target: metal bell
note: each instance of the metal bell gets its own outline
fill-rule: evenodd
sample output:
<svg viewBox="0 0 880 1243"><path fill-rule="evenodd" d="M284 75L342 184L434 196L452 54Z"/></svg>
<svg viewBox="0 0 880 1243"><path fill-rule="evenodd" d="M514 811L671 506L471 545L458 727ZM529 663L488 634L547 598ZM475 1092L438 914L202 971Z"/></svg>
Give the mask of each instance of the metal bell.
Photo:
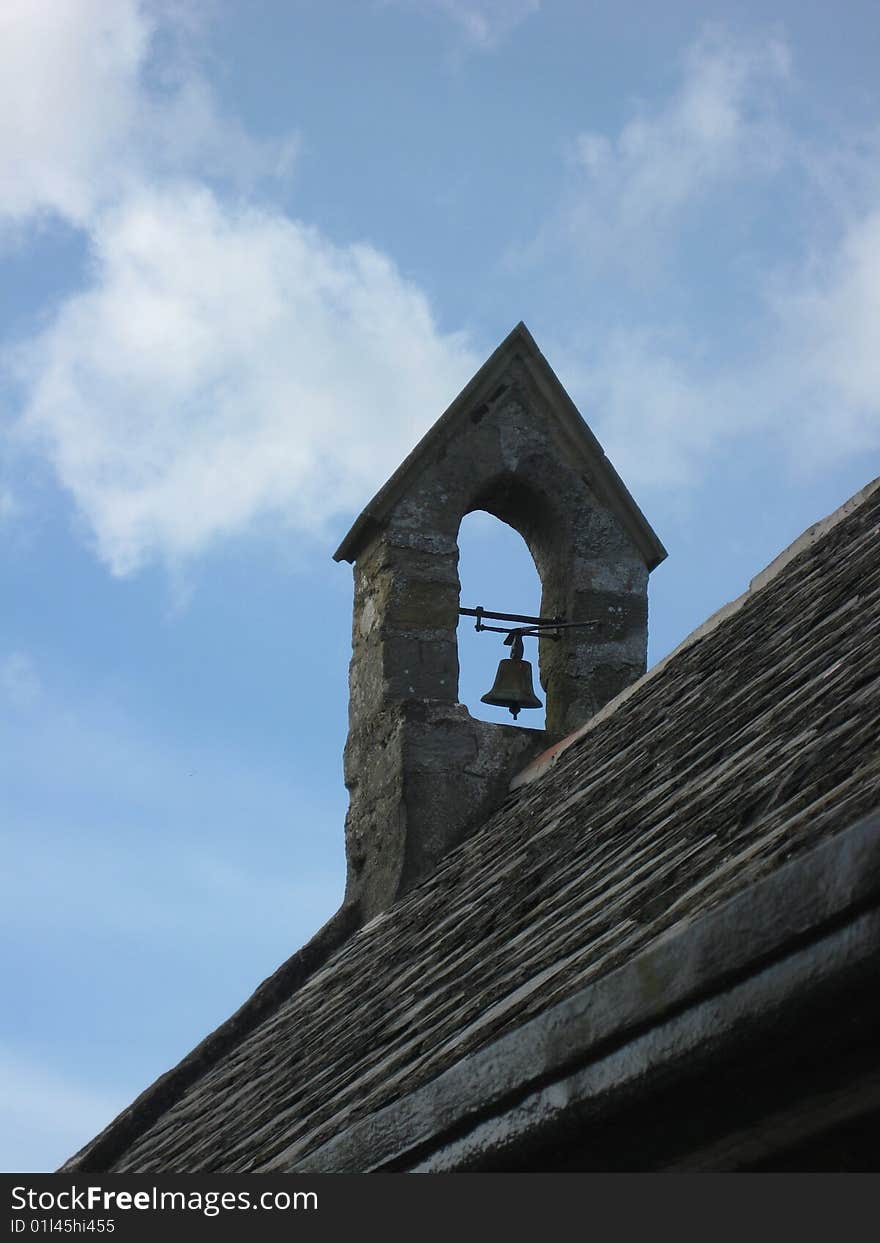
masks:
<svg viewBox="0 0 880 1243"><path fill-rule="evenodd" d="M535 694L533 688L531 663L522 658L523 647L521 635L516 635L513 641L511 658L500 661L493 687L481 698L481 702L491 705L507 708L515 720L521 708L540 708L542 704Z"/></svg>

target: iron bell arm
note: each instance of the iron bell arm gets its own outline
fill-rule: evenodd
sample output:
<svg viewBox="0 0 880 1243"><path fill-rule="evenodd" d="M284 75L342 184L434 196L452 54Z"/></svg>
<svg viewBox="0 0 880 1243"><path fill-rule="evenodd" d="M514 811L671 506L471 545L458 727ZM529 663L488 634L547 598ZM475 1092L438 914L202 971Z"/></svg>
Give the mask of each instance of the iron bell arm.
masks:
<svg viewBox="0 0 880 1243"><path fill-rule="evenodd" d="M523 627L507 630L507 636L503 641L505 645L512 645L517 637L521 640L525 636L529 636L557 640L563 636L557 632L563 629L588 628L596 627L600 624L596 621L578 622L548 622L538 626ZM548 633L552 629L557 633Z"/></svg>
<svg viewBox="0 0 880 1243"><path fill-rule="evenodd" d="M482 605L475 608L459 607L459 615L476 617L475 630L505 634L509 637L503 641L510 646L515 641L510 636L518 634L522 636L531 635L555 640L563 637L558 632L563 629L599 626L597 621L577 622L567 622L562 617L545 618L495 612L484 609ZM484 618L505 621L517 621L529 624L517 627L492 626L484 624Z"/></svg>

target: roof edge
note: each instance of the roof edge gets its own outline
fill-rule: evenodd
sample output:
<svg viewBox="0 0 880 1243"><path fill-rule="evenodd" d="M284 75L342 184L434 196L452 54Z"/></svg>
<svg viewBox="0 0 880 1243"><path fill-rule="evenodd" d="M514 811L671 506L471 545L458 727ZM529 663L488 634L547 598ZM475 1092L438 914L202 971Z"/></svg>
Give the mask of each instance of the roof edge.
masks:
<svg viewBox="0 0 880 1243"><path fill-rule="evenodd" d="M880 488L880 475L849 498L831 513L808 528L751 579L747 588L743 593L717 610L685 637L678 645L637 680L612 699L584 724L539 755L513 778L509 788L513 790L537 780L553 767L564 752L613 714L625 702L662 671L672 661L689 648L706 637L739 611L774 580L794 559L822 540L844 520L868 501Z"/></svg>
<svg viewBox="0 0 880 1243"><path fill-rule="evenodd" d="M174 1067L154 1081L120 1114L58 1169L57 1173L77 1172L92 1173L106 1172L127 1149L169 1109L181 1099L187 1089L271 1015L321 967L338 948L363 926L363 918L357 905L344 903L331 919L302 947L265 980L234 1014L206 1037Z"/></svg>
<svg viewBox="0 0 880 1243"><path fill-rule="evenodd" d="M570 425L566 430L570 435L574 432L575 448L588 455L596 474L590 476L590 483L597 495L623 523L630 537L643 556L649 572L653 571L669 554L596 437L546 358L529 335L534 353L525 359L532 381L551 406L556 403L564 410Z"/></svg>
<svg viewBox="0 0 880 1243"><path fill-rule="evenodd" d="M823 939L843 932L843 954L880 951L876 913L880 902L880 809L875 810L692 922L674 928L627 963L458 1062L426 1084L351 1125L318 1148L304 1154L302 1140L256 1171L262 1173L368 1172L436 1168L432 1162L450 1142L455 1148L489 1119L495 1119L571 1074L574 1067L591 1064L652 1028L659 1027L700 1004L761 975L775 964L806 953ZM847 936L849 925L866 913L875 913L866 946ZM788 983L810 988L816 981L812 961ZM556 1038L561 1029L568 1033L565 1043Z"/></svg>
<svg viewBox="0 0 880 1243"><path fill-rule="evenodd" d="M432 446L441 442L462 410L475 400L482 389L489 386L508 358L520 346L532 382L551 407L557 406L571 425L566 431L569 437L588 458L597 475L591 481L597 493L619 517L651 570L666 558L667 551L632 496L524 323L520 321L503 340L369 502L353 524L333 555L335 561L354 561L371 538L383 525L388 512L408 481L416 472L423 457Z"/></svg>
<svg viewBox="0 0 880 1243"><path fill-rule="evenodd" d="M375 529L380 529L382 525L379 515L411 474L417 461L435 440L439 440L459 409L472 400L487 378L517 340L521 340L531 348L537 351L537 346L523 321L519 321L476 372L367 504L355 521L333 555L333 560L353 562Z"/></svg>

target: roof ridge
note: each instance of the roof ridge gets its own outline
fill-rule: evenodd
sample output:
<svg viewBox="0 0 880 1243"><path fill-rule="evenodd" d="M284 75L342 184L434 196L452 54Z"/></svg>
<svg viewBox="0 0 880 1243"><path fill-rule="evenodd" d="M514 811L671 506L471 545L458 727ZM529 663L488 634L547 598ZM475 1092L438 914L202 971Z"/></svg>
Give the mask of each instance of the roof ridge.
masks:
<svg viewBox="0 0 880 1243"><path fill-rule="evenodd" d="M607 703L584 724L537 756L511 780L510 791L532 783L549 771L571 746L616 712L627 700L668 666L670 662L719 627L774 581L790 562L827 537L839 524L864 505L880 488L880 475L846 500L836 509L809 527L751 579L745 591L718 609L692 631L674 648L637 680Z"/></svg>

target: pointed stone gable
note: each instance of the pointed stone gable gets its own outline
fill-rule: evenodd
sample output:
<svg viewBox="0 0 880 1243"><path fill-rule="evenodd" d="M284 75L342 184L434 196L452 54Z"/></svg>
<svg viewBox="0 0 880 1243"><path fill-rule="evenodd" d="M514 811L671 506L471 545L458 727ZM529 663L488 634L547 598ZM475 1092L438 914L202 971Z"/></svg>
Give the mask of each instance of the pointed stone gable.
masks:
<svg viewBox="0 0 880 1243"><path fill-rule="evenodd" d="M368 916L385 907L420 879L504 798L511 774L551 741L579 726L645 671L647 642L647 578L666 553L522 323L505 340L359 517L334 557L355 562L353 650L350 672L350 727L344 773L351 797L347 826L348 900L362 903ZM561 640L539 643L540 678L547 697L547 732L476 721L458 701L458 531L464 515L484 509L519 531L532 554L542 585L541 616L591 623L589 629L563 630Z"/></svg>
<svg viewBox="0 0 880 1243"><path fill-rule="evenodd" d="M665 559L668 554L545 358L524 323L518 323L360 514L333 556L335 560L352 562L386 524L400 498L411 489L417 476L445 458L447 442L468 432L468 422L477 426L489 411L495 409L504 395L524 388L559 442L561 456L587 476L587 482L628 533L650 572Z"/></svg>

